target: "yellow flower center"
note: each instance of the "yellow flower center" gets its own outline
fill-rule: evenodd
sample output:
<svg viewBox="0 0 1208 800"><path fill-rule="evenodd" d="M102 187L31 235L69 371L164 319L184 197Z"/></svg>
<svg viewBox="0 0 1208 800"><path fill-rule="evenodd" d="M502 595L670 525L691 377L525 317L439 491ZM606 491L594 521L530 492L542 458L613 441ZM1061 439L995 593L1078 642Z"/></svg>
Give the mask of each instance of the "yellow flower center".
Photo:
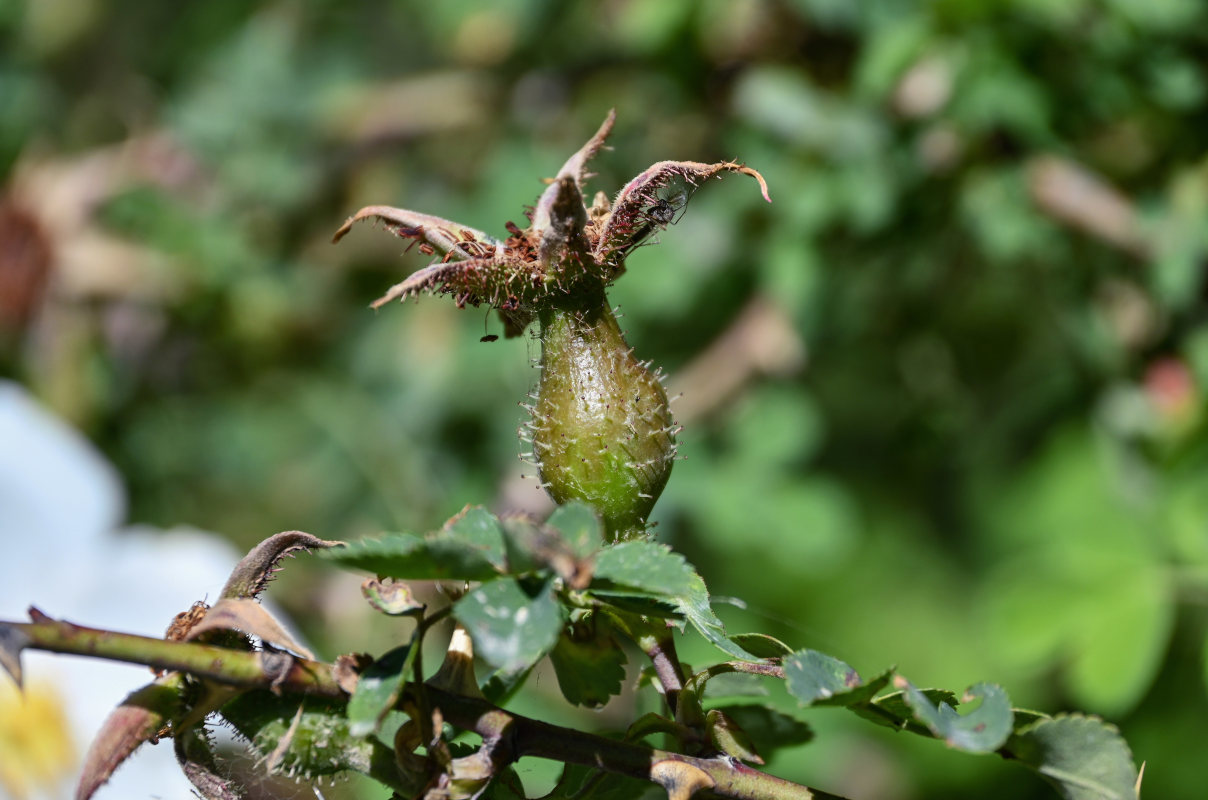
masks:
<svg viewBox="0 0 1208 800"><path fill-rule="evenodd" d="M21 800L34 796L35 792L49 795L76 772L77 753L61 697L53 685L28 684L23 692L8 680L0 680L0 796Z"/></svg>

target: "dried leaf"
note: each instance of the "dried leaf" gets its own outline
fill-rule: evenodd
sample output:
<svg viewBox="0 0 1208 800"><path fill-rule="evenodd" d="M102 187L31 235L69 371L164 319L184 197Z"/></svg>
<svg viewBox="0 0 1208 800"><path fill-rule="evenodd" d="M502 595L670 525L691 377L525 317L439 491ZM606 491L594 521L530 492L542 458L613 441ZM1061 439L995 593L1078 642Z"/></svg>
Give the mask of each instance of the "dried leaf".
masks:
<svg viewBox="0 0 1208 800"><path fill-rule="evenodd" d="M401 581L390 579L384 581L374 578L369 578L362 583L361 592L372 608L382 613L393 616L422 615L426 606L415 599L409 585Z"/></svg>
<svg viewBox="0 0 1208 800"><path fill-rule="evenodd" d="M353 694L359 681L359 676L373 661L372 655L363 654L342 654L338 656L332 668L333 677L341 689L349 695Z"/></svg>

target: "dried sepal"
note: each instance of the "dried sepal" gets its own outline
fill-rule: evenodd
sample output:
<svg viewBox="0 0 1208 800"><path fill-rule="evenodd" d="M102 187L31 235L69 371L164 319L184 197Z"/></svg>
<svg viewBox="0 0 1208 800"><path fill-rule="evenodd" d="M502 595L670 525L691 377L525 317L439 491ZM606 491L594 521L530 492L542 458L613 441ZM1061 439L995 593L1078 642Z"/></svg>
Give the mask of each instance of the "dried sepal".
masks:
<svg viewBox="0 0 1208 800"><path fill-rule="evenodd" d="M236 566L220 594L220 599L253 598L262 593L271 579L280 561L285 557L302 550L321 549L340 546L343 542L323 540L302 531L287 531L271 536L252 549Z"/></svg>
<svg viewBox="0 0 1208 800"><path fill-rule="evenodd" d="M758 180L764 200L771 202L765 179L758 171L734 162L719 162L710 164L686 161L663 161L652 165L631 180L621 189L612 205L612 212L594 245L595 254L599 260L607 259L611 253L619 251L623 256L631 243L642 234L648 223L649 210L659 205L658 191L676 180L682 180L694 190L700 183L723 172L730 172L748 175Z"/></svg>
<svg viewBox="0 0 1208 800"><path fill-rule="evenodd" d="M155 743L166 730L171 720L177 718L182 709L181 692L186 681L181 673L171 673L130 694L109 716L91 744L84 760L84 765L75 795L75 800L89 800L98 789L107 782L117 768L145 742Z"/></svg>
<svg viewBox="0 0 1208 800"><path fill-rule="evenodd" d="M587 211L581 191L573 178L567 175L559 177L543 194L539 202L535 219L545 219L545 225L539 229L534 221L534 231L540 231L539 260L542 269L565 287L592 262L589 245L584 230L587 220Z"/></svg>
<svg viewBox="0 0 1208 800"><path fill-rule="evenodd" d="M404 209L381 205L363 207L348 219L333 235L333 243L340 241L356 223L366 220L378 220L384 223L385 227L399 237L419 242L421 251L440 255L450 262L485 256L500 249L501 243L490 235L471 227L435 216Z"/></svg>
<svg viewBox="0 0 1208 800"><path fill-rule="evenodd" d="M402 301L422 293L446 293L454 295L457 305L463 307L468 304L474 306L486 302L495 307L506 308L537 297L536 290L542 283L534 265L527 265L507 256L494 256L447 263L437 263L416 271L403 281L391 287L386 293L371 304L374 309L397 300Z"/></svg>
<svg viewBox="0 0 1208 800"><path fill-rule="evenodd" d="M558 174L559 178L566 176L573 178L582 192L590 175L586 170L587 163L596 156L603 147L614 126L616 118L615 109L610 109L605 119L595 134L572 156L565 162Z"/></svg>
<svg viewBox="0 0 1208 800"><path fill-rule="evenodd" d="M223 598L207 611L204 617L190 629L184 640L191 641L210 631L221 630L233 630L258 637L264 644L280 649L290 651L313 661L314 656L307 648L300 644L283 627L278 620L256 601L249 598Z"/></svg>

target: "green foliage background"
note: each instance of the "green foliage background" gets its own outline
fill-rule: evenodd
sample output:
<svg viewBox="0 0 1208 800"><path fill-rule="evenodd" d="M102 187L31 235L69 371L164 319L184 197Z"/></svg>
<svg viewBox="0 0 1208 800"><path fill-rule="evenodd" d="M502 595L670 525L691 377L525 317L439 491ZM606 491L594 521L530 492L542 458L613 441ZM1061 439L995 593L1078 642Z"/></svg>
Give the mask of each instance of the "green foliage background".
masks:
<svg viewBox="0 0 1208 800"><path fill-rule="evenodd" d="M748 602L725 613L732 630L756 629L832 653L873 674L894 662L920 686L1000 682L1018 705L1097 712L1119 724L1146 768L1149 797L1199 798L1203 765L1186 755L1208 738L1205 658L1208 588L1208 324L1203 277L1208 251L1208 7L1198 0L735 0L361 2L167 3L102 0L0 1L0 260L0 363L95 439L127 477L133 521L204 526L245 545L291 527L329 538L435 527L469 501L503 509L539 494L531 481L517 495L519 402L536 379L532 340L479 342L498 322L433 299L372 314L366 304L425 259L393 238L363 230L335 249L326 240L348 213L369 202L409 206L500 233L614 105L620 120L594 185L608 191L656 159L742 159L769 178L772 207L738 177L700 192L659 246L639 249L613 293L632 345L677 376L758 297L789 319L804 362L752 377L688 426L668 490L656 511L660 535L696 563L714 592ZM1028 775L814 712L817 740L771 763L771 771L857 798L1049 797ZM371 649L390 635L342 598L356 588L302 564L274 591L324 650Z"/></svg>

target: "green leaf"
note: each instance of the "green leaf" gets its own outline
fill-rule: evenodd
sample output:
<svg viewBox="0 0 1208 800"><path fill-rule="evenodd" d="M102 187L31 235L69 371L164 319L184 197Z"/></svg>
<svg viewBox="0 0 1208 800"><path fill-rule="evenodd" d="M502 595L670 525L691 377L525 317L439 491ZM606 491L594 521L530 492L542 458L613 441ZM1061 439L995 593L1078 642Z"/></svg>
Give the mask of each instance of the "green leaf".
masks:
<svg viewBox="0 0 1208 800"><path fill-rule="evenodd" d="M579 502L571 502L557 508L548 519L546 524L559 532L574 554L580 558L585 558L600 549L603 543L603 529L597 514L590 506Z"/></svg>
<svg viewBox="0 0 1208 800"><path fill-rule="evenodd" d="M931 731L915 720L911 707L907 704L902 691L898 691L875 698L870 704L853 706L852 710L858 715L875 723L899 730L908 730L932 738ZM946 703L954 706L959 703L957 696L951 691L939 689L924 689L919 691L933 704Z"/></svg>
<svg viewBox="0 0 1208 800"><path fill-rule="evenodd" d="M593 588L600 582L604 583L603 588L611 588L615 590L632 589L642 594L672 598L684 597L695 590L696 572L681 555L672 551L667 545L643 541L632 541L618 544L604 549L596 555Z"/></svg>
<svg viewBox="0 0 1208 800"><path fill-rule="evenodd" d="M503 706L523 686L531 671L531 666L519 670L507 671L497 669L481 682L480 689L488 701L496 705Z"/></svg>
<svg viewBox="0 0 1208 800"><path fill-rule="evenodd" d="M979 683L970 688L962 699L964 705L980 699L980 706L963 716L948 702L933 704L923 692L915 688L900 677L896 682L904 691L903 698L917 719L952 748L975 753L991 752L1001 747L1011 733L1013 724L1013 715L1006 692L994 684Z"/></svg>
<svg viewBox="0 0 1208 800"><path fill-rule="evenodd" d="M368 667L360 676L353 694L348 703L347 715L349 720L349 731L354 736L367 736L375 732L388 712L394 708L404 688L414 657L414 648L404 645L388 652Z"/></svg>
<svg viewBox="0 0 1208 800"><path fill-rule="evenodd" d="M731 636L732 641L754 656L765 659L781 658L793 654L793 649L781 641L771 636L757 633L744 633Z"/></svg>
<svg viewBox="0 0 1208 800"><path fill-rule="evenodd" d="M723 624L713 611L709 601L709 596L703 580L693 570L691 591L679 598L679 609L693 626L710 642L723 651L735 658L747 661L760 660L749 653L726 636Z"/></svg>
<svg viewBox="0 0 1208 800"><path fill-rule="evenodd" d="M525 669L541 658L554 646L563 625L563 610L554 595L552 582L547 580L535 598L530 598L515 579L505 578L488 583L472 591L454 605L454 614L467 629L480 656L501 670L510 672Z"/></svg>
<svg viewBox="0 0 1208 800"><path fill-rule="evenodd" d="M711 745L715 750L735 759L760 766L766 763L759 753L757 747L742 726L720 709L713 709L708 711L705 717L706 732Z"/></svg>
<svg viewBox="0 0 1208 800"><path fill-rule="evenodd" d="M481 506L468 506L444 524L443 530L450 538L461 541L478 548L495 567L502 571L505 565L503 530L498 518Z"/></svg>
<svg viewBox="0 0 1208 800"><path fill-rule="evenodd" d="M381 576L410 580L433 580L454 579L483 581L498 577L499 573L493 564L487 551L478 546L440 534L422 538L411 534L390 534L380 539L355 542L343 548L322 551L322 556L343 566L362 569Z"/></svg>
<svg viewBox="0 0 1208 800"><path fill-rule="evenodd" d="M817 651L807 649L795 653L783 661L788 692L804 705L853 706L869 702L874 695L888 684L891 673L887 672L865 683L851 666L840 660Z"/></svg>
<svg viewBox="0 0 1208 800"><path fill-rule="evenodd" d="M782 748L797 746L811 741L815 735L807 724L770 706L753 704L734 704L719 707L715 710L720 711L747 733L756 750L766 758L770 758L775 751Z"/></svg>
<svg viewBox="0 0 1208 800"><path fill-rule="evenodd" d="M1079 715L1064 715L1032 723L1011 736L1005 748L1011 756L1052 783L1066 800L1137 800L1136 784L1138 776L1130 749L1116 728L1096 718Z"/></svg>
<svg viewBox="0 0 1208 800"><path fill-rule="evenodd" d="M550 655L559 686L566 700L573 704L591 707L603 706L613 696L620 693L625 676L626 655L608 630L602 626L584 635L570 635L564 631Z"/></svg>

